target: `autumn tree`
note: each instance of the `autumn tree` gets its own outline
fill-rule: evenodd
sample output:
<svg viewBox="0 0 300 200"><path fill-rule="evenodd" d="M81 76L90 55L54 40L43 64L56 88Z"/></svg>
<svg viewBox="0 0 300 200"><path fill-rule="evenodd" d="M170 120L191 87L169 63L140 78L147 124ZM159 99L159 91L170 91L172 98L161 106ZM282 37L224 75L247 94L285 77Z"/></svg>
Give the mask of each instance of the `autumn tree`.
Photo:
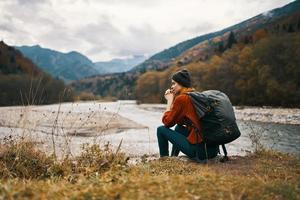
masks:
<svg viewBox="0 0 300 200"><path fill-rule="evenodd" d="M257 42L262 39L268 36L267 32L263 29L259 29L254 33L253 38L254 42Z"/></svg>

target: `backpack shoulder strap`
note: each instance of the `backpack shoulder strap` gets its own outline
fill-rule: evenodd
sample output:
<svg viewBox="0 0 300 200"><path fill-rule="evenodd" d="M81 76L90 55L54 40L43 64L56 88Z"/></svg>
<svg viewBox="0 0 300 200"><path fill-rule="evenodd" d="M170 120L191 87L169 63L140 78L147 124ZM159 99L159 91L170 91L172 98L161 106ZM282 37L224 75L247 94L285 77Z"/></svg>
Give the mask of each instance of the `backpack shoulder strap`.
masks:
<svg viewBox="0 0 300 200"><path fill-rule="evenodd" d="M199 119L203 117L208 111L209 110L206 96L203 94L199 92L189 92L186 94L188 94L196 111L197 115Z"/></svg>

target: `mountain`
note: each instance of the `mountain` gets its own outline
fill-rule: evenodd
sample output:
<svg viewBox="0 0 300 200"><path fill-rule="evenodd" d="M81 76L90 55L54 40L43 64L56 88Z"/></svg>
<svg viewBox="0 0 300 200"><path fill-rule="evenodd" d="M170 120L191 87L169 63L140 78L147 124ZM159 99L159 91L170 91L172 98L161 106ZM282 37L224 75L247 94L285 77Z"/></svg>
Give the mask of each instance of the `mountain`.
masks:
<svg viewBox="0 0 300 200"><path fill-rule="evenodd" d="M1 41L0 44L0 106L18 105L25 104L42 104L55 103L59 101L70 100L73 98L72 92L65 92L66 87L63 81L59 80L53 78L42 70L28 58L24 57L22 53L18 50L13 47L8 45Z"/></svg>
<svg viewBox="0 0 300 200"><path fill-rule="evenodd" d="M252 33L259 29L271 24L281 18L291 15L300 11L300 1L297 0L280 8L277 8L267 12L258 15L242 22L213 33L205 34L182 42L174 46L164 50L154 55L148 59L144 62L136 66L129 71L134 72L144 72L148 70L163 70L171 65L171 62L182 54L189 49L204 42L207 42L211 48L208 47L208 45L202 46L200 51L202 55L204 50L208 50L207 54L201 57L207 58L214 53L211 49L216 47L218 47L220 41L227 37L230 32L234 32L237 37L242 37ZM186 58L180 61L182 65L188 63L190 58ZM199 58L199 55L194 56ZM197 54L197 52L194 53Z"/></svg>
<svg viewBox="0 0 300 200"><path fill-rule="evenodd" d="M163 102L161 95L168 86L171 73L183 66L187 66L194 70L195 74L199 74L195 78L198 83L203 82L203 85L198 85L197 89L201 90L209 88L218 89L225 87L226 93L229 88L228 94L234 97L234 103L240 103L246 105L263 105L268 101L272 105L290 106L299 105L294 102L294 98L287 102L285 98L281 101L270 94L283 94L282 91L295 91L295 82L293 78L290 82L280 72L281 68L286 70L288 65L292 66L296 66L298 56L291 57L290 48L294 48L293 52L297 52L296 48L292 43L298 40L298 35L300 32L300 1L298 0L279 8L275 9L256 16L237 24L216 32L207 34L182 42L156 54L127 72L114 74L99 75L72 82L71 87L79 91L88 91L103 97L110 96L116 97L120 99L132 99L143 100L139 102ZM236 77L230 75L230 70L235 71L240 68L230 68L233 66L238 67L242 64L236 62L237 58L246 60L250 63L244 63L259 71L253 73L251 77L251 68L247 71L242 67L239 73L245 73L243 76L253 78L246 82L243 80L235 80L243 75L237 73ZM261 85L256 82L259 74L267 75L260 80L268 80L270 77L270 82ZM217 82L213 77L217 70L220 70L220 78ZM280 50L287 48L286 57L280 57ZM278 63L274 63L270 57L270 55L278 56ZM292 77L299 73L294 68L290 71L295 72L293 76L289 71L288 75ZM262 48L271 55L263 54ZM197 72L207 73L207 76L203 76ZM258 99L256 95L257 91L261 94ZM219 81L227 82L220 86ZM264 38L269 38L265 41L260 39ZM245 57L239 57L239 55L245 55ZM233 79L232 83L227 81ZM281 82L283 87L279 88ZM260 72L258 67L262 68ZM255 87L250 89L246 87ZM278 87L278 91L274 90ZM224 61L225 58L229 60Z"/></svg>
<svg viewBox="0 0 300 200"><path fill-rule="evenodd" d="M4 43L4 41L0 41L0 73L1 75L16 74L25 74L34 76L38 76L42 74L43 73L31 60L24 57L21 52L18 51L14 48Z"/></svg>
<svg viewBox="0 0 300 200"><path fill-rule="evenodd" d="M146 60L147 57L142 55L135 55L131 58L123 59L113 59L109 61L103 62L105 61L99 62L95 62L95 67L93 67L102 73L100 74L116 73L129 71L131 69L135 66L141 63Z"/></svg>
<svg viewBox="0 0 300 200"><path fill-rule="evenodd" d="M235 29L229 28L224 30L230 30L230 31L199 43L188 49L176 57L164 63L165 69L149 70L141 75L135 82L134 91L136 100L141 103L163 103L165 100L163 95L165 90L170 86L169 78L171 74L180 69L185 68L191 72L193 86L197 91L212 90L210 89L222 91L228 95L234 105L265 106L295 107L300 108L300 90L299 86L300 68L300 1L296 1L281 8L267 12L245 21L242 24L234 25Z"/></svg>
<svg viewBox="0 0 300 200"><path fill-rule="evenodd" d="M43 48L38 45L33 46L26 46L14 47L22 52L24 56L30 59L37 65L42 69L50 74L54 77L56 77L65 81L77 80L86 77L102 73L94 68L94 63L85 56L75 51L72 51L68 53L62 53L51 49Z"/></svg>
<svg viewBox="0 0 300 200"><path fill-rule="evenodd" d="M299 30L300 16L300 1L298 0L279 8L277 8L258 15L243 22L230 27L223 30L218 33L221 33L217 36L208 40L201 42L189 49L183 52L178 56L172 60L170 65L177 65L179 66L186 65L189 63L208 60L212 56L223 52L230 46L234 43L238 42L243 43L255 42L265 35L280 35L291 32L295 32ZM228 44L228 40L231 36L232 38L231 44Z"/></svg>

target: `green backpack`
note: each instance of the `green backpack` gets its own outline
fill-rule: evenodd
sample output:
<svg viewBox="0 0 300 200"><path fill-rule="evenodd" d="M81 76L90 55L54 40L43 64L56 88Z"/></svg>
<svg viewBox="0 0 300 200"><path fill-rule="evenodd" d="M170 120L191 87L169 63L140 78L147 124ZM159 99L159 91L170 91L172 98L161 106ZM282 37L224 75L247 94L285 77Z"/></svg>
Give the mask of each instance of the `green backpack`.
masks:
<svg viewBox="0 0 300 200"><path fill-rule="evenodd" d="M202 135L204 143L208 145L222 145L223 151L225 155L222 161L227 161L228 159L225 144L229 143L240 137L241 134L237 125L235 116L233 108L231 103L229 99L226 94L217 90L208 90L201 92L189 92L187 93L191 98L198 117L201 121L202 127ZM197 132L201 135L200 131Z"/></svg>

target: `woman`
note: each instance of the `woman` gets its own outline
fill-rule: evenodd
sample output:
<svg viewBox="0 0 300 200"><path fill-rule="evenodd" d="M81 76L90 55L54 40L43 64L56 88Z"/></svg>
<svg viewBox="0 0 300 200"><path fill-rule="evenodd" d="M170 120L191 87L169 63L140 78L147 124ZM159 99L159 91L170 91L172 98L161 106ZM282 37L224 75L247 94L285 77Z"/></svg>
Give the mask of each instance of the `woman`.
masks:
<svg viewBox="0 0 300 200"><path fill-rule="evenodd" d="M166 110L163 115L162 120L164 126L157 127L157 134L160 156L160 157L169 156L169 151L168 142L171 142L173 145L171 156L177 156L180 151L187 155L190 159L203 160L215 157L218 154L219 150L218 146L206 146L203 142L201 131L201 122L198 118L196 112L194 108L191 100L187 93L188 92L195 91L195 89L191 87L191 79L188 71L184 69L184 70L179 71L172 75L171 89L166 90L164 97L167 101L167 106ZM176 124L175 130L169 129Z"/></svg>

